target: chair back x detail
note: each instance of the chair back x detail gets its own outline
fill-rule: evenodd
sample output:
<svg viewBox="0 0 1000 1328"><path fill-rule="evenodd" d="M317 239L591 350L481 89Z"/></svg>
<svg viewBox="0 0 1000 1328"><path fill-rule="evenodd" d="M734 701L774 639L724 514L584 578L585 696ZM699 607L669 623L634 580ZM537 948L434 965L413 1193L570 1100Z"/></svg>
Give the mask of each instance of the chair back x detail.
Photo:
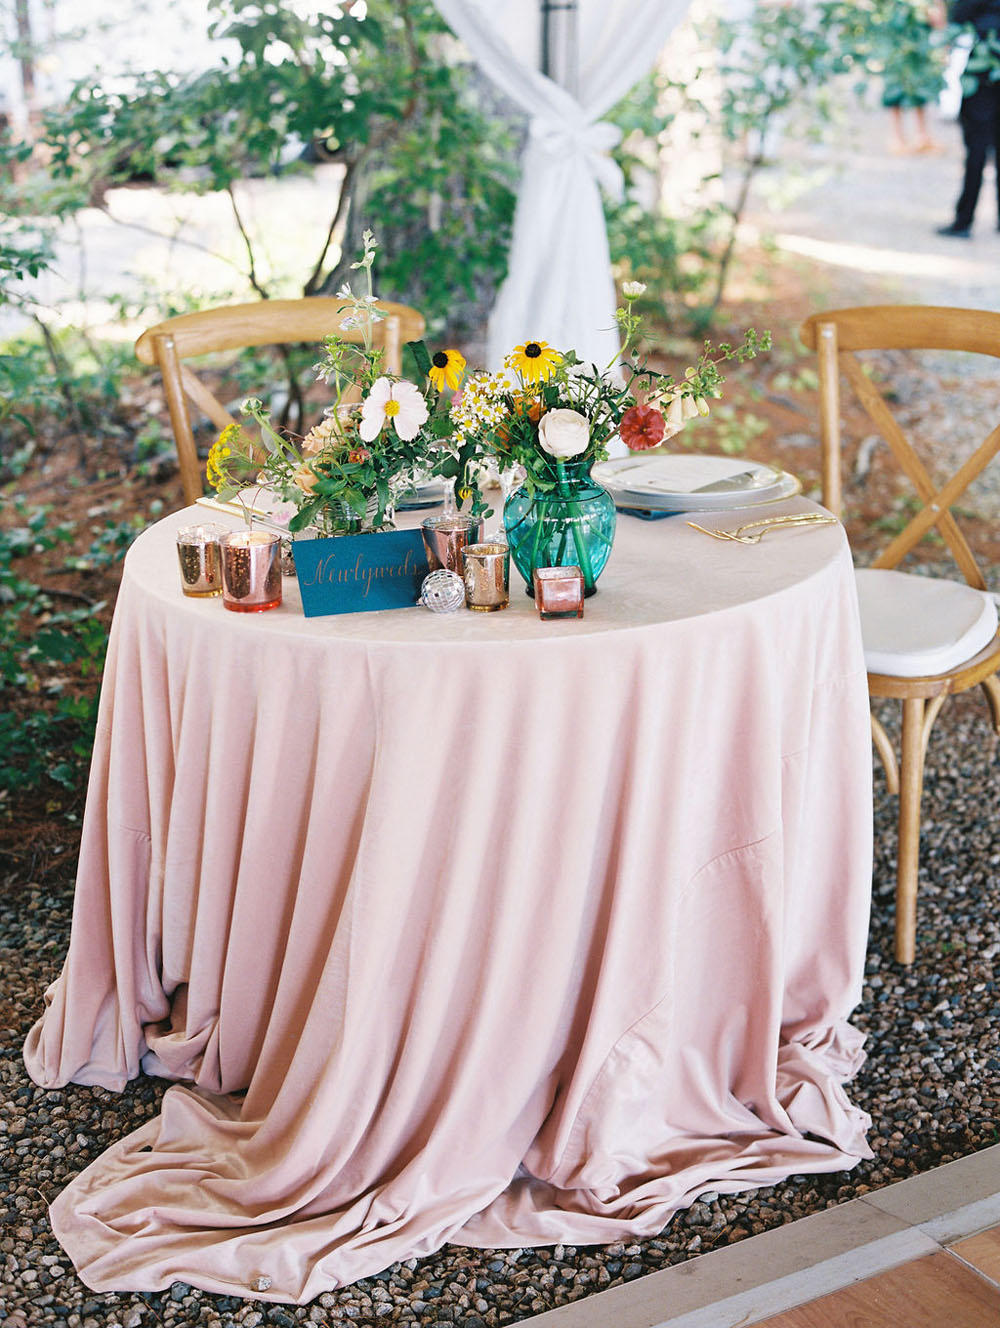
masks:
<svg viewBox="0 0 1000 1328"><path fill-rule="evenodd" d="M884 726L872 715L873 736L892 792L899 794L899 836L896 891L896 958L910 964L915 956L920 809L925 755L932 726L947 696L982 684L996 730L1000 734L1000 642L996 606L981 568L952 510L1000 450L1000 422L945 481L935 481L855 352L869 350L948 350L977 353L1000 359L1000 312L932 306L886 305L826 311L807 318L799 334L818 359L823 504L838 516L842 514L841 378L846 379L915 492L917 510L857 578L870 695L902 701L902 728L899 761ZM965 581L899 571L900 564L935 530L946 545Z"/></svg>
<svg viewBox="0 0 1000 1328"><path fill-rule="evenodd" d="M204 310L171 318L146 330L134 345L139 361L160 369L176 445L185 502L194 503L204 492L204 479L188 408L189 401L221 430L234 421L231 415L186 361L209 353L239 350L255 346L321 342L333 333L343 340L361 342L361 328L342 328L342 321L353 309L340 298L316 297L286 300L268 300ZM385 315L372 326L373 343L384 351L384 366L389 373L400 374L403 344L423 336L425 322L420 312L399 303L378 301L376 308Z"/></svg>

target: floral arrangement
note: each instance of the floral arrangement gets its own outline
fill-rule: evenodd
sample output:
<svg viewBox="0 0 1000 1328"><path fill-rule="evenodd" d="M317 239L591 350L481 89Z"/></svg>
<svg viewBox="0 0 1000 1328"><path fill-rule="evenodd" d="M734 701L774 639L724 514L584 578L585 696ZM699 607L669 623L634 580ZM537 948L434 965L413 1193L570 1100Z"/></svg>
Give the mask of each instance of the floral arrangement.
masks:
<svg viewBox="0 0 1000 1328"><path fill-rule="evenodd" d="M499 373L473 373L450 407L460 454L466 457L464 488L476 489L475 465L490 461L502 472L517 465L524 469L526 487L546 492L558 486L566 462L584 463L587 467L607 457L607 442L617 433L630 450L654 449L681 430L690 419L709 414L708 400L719 397L724 379L719 367L727 359L748 360L770 345L770 335L749 330L740 346L706 344L700 357L679 382L637 360L630 350L641 322L632 305L646 288L641 282L624 283L625 304L615 314L624 336L621 371L617 371L618 357L602 371L579 360L574 351L559 352L542 341L519 344L506 357Z"/></svg>
<svg viewBox="0 0 1000 1328"><path fill-rule="evenodd" d="M523 474L528 493L551 491L564 484L566 462L590 464L607 456L607 441L617 433L632 451L657 447L696 416L708 414L708 399L720 396L722 361L750 359L771 340L750 330L739 347L705 345L701 357L679 382L637 360L631 348L641 321L632 306L645 289L641 282L624 283L625 304L615 314L624 336L620 370L617 358L602 371L540 341L527 341L511 350L498 373L477 372L463 383L466 361L457 349L440 350L431 357L422 341L408 344L424 383L418 385L385 371L382 350L373 344L372 327L382 316L373 292L372 269L377 245L371 232L365 232L363 256L351 268L363 272L366 290L357 296L347 284L338 293L349 309L340 330L360 332L360 341L331 335L316 373L333 391L322 421L299 440L276 430L258 398L245 400L242 412L258 426L258 441L240 423L226 426L209 453L206 477L224 500L254 485L268 488L297 509L288 526L292 534L308 530L322 536L390 528L397 499L421 479L437 475L455 482L457 499L474 515L491 514L482 492L486 476Z"/></svg>
<svg viewBox="0 0 1000 1328"><path fill-rule="evenodd" d="M222 499L237 497L249 486L265 487L298 508L288 525L292 534L308 530L322 536L390 528L397 498L448 456L440 442L454 432L442 393L457 388L464 372L465 358L456 350L439 351L431 360L422 342L410 344L425 381L422 387L384 371L382 349L374 346L372 329L383 317L372 289L372 266L377 245L371 232L365 232L363 256L351 268L362 272L367 290L358 297L347 284L337 293L349 308L340 330L361 332L361 342L334 335L325 340L325 358L315 366L318 378L333 390L322 421L299 440L276 430L259 399L246 399L241 410L258 425L259 441L252 438L243 424L227 425L209 452L206 478Z"/></svg>

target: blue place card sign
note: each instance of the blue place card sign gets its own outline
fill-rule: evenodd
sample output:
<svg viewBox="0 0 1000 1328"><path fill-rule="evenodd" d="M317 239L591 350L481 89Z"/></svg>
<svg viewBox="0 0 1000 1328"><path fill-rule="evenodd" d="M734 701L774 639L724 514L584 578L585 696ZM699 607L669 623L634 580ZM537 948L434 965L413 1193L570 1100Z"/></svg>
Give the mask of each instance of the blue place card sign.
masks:
<svg viewBox="0 0 1000 1328"><path fill-rule="evenodd" d="M411 607L417 602L429 566L420 531L391 531L387 532L294 541L294 560L304 613L307 617Z"/></svg>

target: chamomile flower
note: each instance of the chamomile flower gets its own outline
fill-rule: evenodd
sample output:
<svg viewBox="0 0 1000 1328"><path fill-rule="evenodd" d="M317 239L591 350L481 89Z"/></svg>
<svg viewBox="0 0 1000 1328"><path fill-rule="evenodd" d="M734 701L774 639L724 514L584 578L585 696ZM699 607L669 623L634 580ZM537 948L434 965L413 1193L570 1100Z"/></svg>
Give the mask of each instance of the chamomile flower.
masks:
<svg viewBox="0 0 1000 1328"><path fill-rule="evenodd" d="M502 371L494 374L482 372L476 374L466 381L460 394L453 399L450 416L460 435L475 435L495 428L506 418L508 411L503 397L514 389L514 382L509 374Z"/></svg>

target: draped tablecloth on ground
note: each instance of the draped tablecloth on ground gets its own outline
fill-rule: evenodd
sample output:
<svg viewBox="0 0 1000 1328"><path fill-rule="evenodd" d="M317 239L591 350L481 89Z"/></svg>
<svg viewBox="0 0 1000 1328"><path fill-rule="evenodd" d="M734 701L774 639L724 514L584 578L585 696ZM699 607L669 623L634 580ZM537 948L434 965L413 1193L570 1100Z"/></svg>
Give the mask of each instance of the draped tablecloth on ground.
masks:
<svg viewBox="0 0 1000 1328"><path fill-rule="evenodd" d="M871 878L871 766L867 695L850 558L839 526L772 534L756 547L710 541L678 517L648 525L623 517L611 561L583 620L541 623L518 582L507 613L438 616L421 609L305 620L292 580L282 609L251 617L181 596L172 536L191 511L158 522L127 555L104 681L68 958L24 1049L31 1077L50 1088L74 1081L117 1089L142 1071L173 1078L159 1117L110 1147L55 1199L51 1224L91 1288L156 1290L178 1280L216 1292L298 1302L449 1242L478 1246L585 1243L656 1233L703 1190L738 1192L798 1173L843 1170L867 1155L866 1120L841 1089L862 1061L861 1038L845 1021L860 996Z"/></svg>

